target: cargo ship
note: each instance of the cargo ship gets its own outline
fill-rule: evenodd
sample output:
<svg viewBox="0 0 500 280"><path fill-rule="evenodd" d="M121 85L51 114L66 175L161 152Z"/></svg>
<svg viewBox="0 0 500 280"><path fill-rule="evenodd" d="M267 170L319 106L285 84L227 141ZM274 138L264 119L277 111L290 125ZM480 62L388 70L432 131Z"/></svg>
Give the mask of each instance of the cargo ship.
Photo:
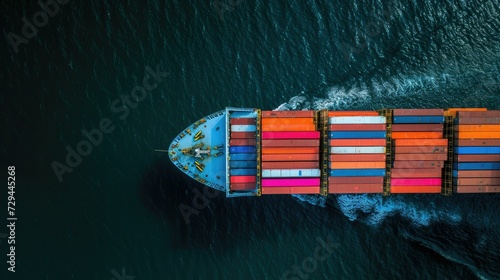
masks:
<svg viewBox="0 0 500 280"><path fill-rule="evenodd" d="M467 193L500 193L500 110L489 110L485 108L417 109L388 109L373 111L337 111L319 110L297 111L264 111L254 108L228 108L199 119L175 137L168 149L169 158L182 172L208 187L224 192L227 197L256 196L278 194L334 195L339 194L438 194L447 195Z"/></svg>

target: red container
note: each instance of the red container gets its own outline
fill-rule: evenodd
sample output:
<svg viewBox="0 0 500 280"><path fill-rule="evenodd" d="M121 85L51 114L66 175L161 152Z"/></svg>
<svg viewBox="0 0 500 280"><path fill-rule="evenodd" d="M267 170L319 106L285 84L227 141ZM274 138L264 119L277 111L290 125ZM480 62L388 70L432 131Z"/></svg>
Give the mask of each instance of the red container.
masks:
<svg viewBox="0 0 500 280"><path fill-rule="evenodd" d="M376 177L376 176L363 176L359 177L329 177L328 179L330 187L331 185L340 184L382 184L384 180L384 177L380 176Z"/></svg>
<svg viewBox="0 0 500 280"><path fill-rule="evenodd" d="M256 123L256 119L254 118L230 118L230 124L233 125L255 125Z"/></svg>
<svg viewBox="0 0 500 280"><path fill-rule="evenodd" d="M315 113L315 111L262 111L261 113L261 117L264 118L310 118L314 117Z"/></svg>
<svg viewBox="0 0 500 280"><path fill-rule="evenodd" d="M458 173L458 178L477 177L500 177L500 170L459 170Z"/></svg>
<svg viewBox="0 0 500 280"><path fill-rule="evenodd" d="M230 146L255 146L256 144L256 140L254 139L231 139L230 142Z"/></svg>
<svg viewBox="0 0 500 280"><path fill-rule="evenodd" d="M439 178L392 178L391 181L391 187L394 186L428 186L441 185L443 179Z"/></svg>
<svg viewBox="0 0 500 280"><path fill-rule="evenodd" d="M495 186L500 185L500 177L483 177L479 178L458 178L457 180L457 184L458 186L465 185L489 186Z"/></svg>
<svg viewBox="0 0 500 280"><path fill-rule="evenodd" d="M443 116L445 110L441 109L393 109L393 116Z"/></svg>
<svg viewBox="0 0 500 280"><path fill-rule="evenodd" d="M318 169L319 167L319 161L309 161L287 162L272 162L264 161L262 162L261 163L261 169Z"/></svg>
<svg viewBox="0 0 500 280"><path fill-rule="evenodd" d="M447 153L443 153L439 154L435 153L437 154L395 154L395 160L400 161L434 161L447 160Z"/></svg>
<svg viewBox="0 0 500 280"><path fill-rule="evenodd" d="M385 161L386 159L386 154L384 153L382 154L340 154L330 155L329 157L329 161L332 162L349 162L347 161L356 162L366 162Z"/></svg>
<svg viewBox="0 0 500 280"><path fill-rule="evenodd" d="M333 169L384 169L386 165L385 161L373 162L365 162L367 161L359 162L354 162L350 161L352 162L330 162L330 168Z"/></svg>
<svg viewBox="0 0 500 280"><path fill-rule="evenodd" d="M443 168L444 166L444 162L442 161L394 161L393 164L393 168L402 169L409 168L413 169L414 168Z"/></svg>
<svg viewBox="0 0 500 280"><path fill-rule="evenodd" d="M328 114L329 117L340 116L379 116L379 113L376 111L329 111Z"/></svg>
<svg viewBox="0 0 500 280"><path fill-rule="evenodd" d="M338 184L334 185L329 185L328 192L331 194L353 194L376 193L383 193L383 184Z"/></svg>
<svg viewBox="0 0 500 280"><path fill-rule="evenodd" d="M320 154L317 153L313 154L263 154L262 157L262 161L293 161L291 162L298 161L318 161L319 159L319 155Z"/></svg>
<svg viewBox="0 0 500 280"><path fill-rule="evenodd" d="M255 183L256 181L256 176L230 176L230 183Z"/></svg>
<svg viewBox="0 0 500 280"><path fill-rule="evenodd" d="M500 117L500 110L487 110L489 111L473 112L458 112L457 115L458 118L489 118Z"/></svg>
<svg viewBox="0 0 500 280"><path fill-rule="evenodd" d="M255 190L256 188L256 183L233 183L235 184L230 184L230 190L233 191L242 191Z"/></svg>
<svg viewBox="0 0 500 280"><path fill-rule="evenodd" d="M456 193L499 193L500 191L500 185L494 186L479 186L473 185L471 186L457 186L456 191Z"/></svg>
<svg viewBox="0 0 500 280"><path fill-rule="evenodd" d="M402 194L406 193L410 194L421 193L441 193L441 185L436 185L434 186L391 186L391 190L390 193L393 194Z"/></svg>
<svg viewBox="0 0 500 280"><path fill-rule="evenodd" d="M329 142L330 146L345 147L351 147L370 146L385 146L386 144L386 140L384 139L331 139Z"/></svg>
<svg viewBox="0 0 500 280"><path fill-rule="evenodd" d="M391 128L393 133L394 132L443 132L444 130L443 124L393 124Z"/></svg>
<svg viewBox="0 0 500 280"><path fill-rule="evenodd" d="M255 139L256 137L256 133L254 132L231 132L230 137L232 139L236 138L237 139Z"/></svg>
<svg viewBox="0 0 500 280"><path fill-rule="evenodd" d="M500 162L500 154L482 154L480 155L456 155L455 157L455 161L458 162Z"/></svg>
<svg viewBox="0 0 500 280"><path fill-rule="evenodd" d="M262 195L279 194L319 194L320 192L320 187L318 186L307 186L303 187L262 187L262 192L261 190Z"/></svg>
<svg viewBox="0 0 500 280"><path fill-rule="evenodd" d="M385 131L386 129L386 124L332 124L330 125L329 126L329 130L332 131Z"/></svg>
<svg viewBox="0 0 500 280"><path fill-rule="evenodd" d="M394 151L397 155L399 153L403 154L420 153L430 154L435 153L447 153L448 151L448 147L446 146L405 146L401 147L396 147L395 146Z"/></svg>
<svg viewBox="0 0 500 280"><path fill-rule="evenodd" d="M391 169L390 174L392 179L393 178L434 178L441 177L442 173L442 169L440 168L436 168L432 169Z"/></svg>
<svg viewBox="0 0 500 280"><path fill-rule="evenodd" d="M470 117L472 118L466 117L468 118L458 118L458 123L461 125L470 125L475 124L473 125L484 124L500 124L500 117L492 117L474 118Z"/></svg>
<svg viewBox="0 0 500 280"><path fill-rule="evenodd" d="M285 131L283 132L262 132L262 139L276 140L277 139L319 139L320 135L320 132L318 131L305 132L303 131L299 132L295 131Z"/></svg>
<svg viewBox="0 0 500 280"><path fill-rule="evenodd" d="M319 147L319 143L320 143L319 139L281 139L277 140L273 139L266 139L262 140L262 147Z"/></svg>
<svg viewBox="0 0 500 280"><path fill-rule="evenodd" d="M459 139L457 140L459 141L455 140L455 144L458 146L500 146L500 139Z"/></svg>
<svg viewBox="0 0 500 280"><path fill-rule="evenodd" d="M319 153L319 147L263 147L261 150L262 155L267 154L312 154Z"/></svg>

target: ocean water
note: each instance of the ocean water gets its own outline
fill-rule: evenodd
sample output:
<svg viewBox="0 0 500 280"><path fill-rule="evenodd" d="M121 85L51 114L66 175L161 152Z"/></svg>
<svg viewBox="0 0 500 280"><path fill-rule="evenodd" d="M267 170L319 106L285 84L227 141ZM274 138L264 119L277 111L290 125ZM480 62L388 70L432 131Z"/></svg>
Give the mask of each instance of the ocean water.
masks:
<svg viewBox="0 0 500 280"><path fill-rule="evenodd" d="M273 109L358 109L450 107L486 107L500 110L500 1L264 1L226 0L204 1L68 1L50 6L45 20L36 1L2 1L1 81L0 110L2 117L1 158L5 185L0 193L2 203L0 235L0 279L397 279L500 279L500 195L415 195L383 197L375 195L309 196L276 196L256 198L225 199L223 194L206 192L202 186L185 176L158 149L165 149L175 135L197 119L228 106ZM15 273L8 271L7 166L16 166ZM85 145L82 130L93 135L95 144ZM147 75L151 76L145 96L139 89ZM39 25L36 31L25 26L24 18ZM79 149L86 155L79 159L68 154ZM53 167L65 165L65 172L58 176Z"/></svg>

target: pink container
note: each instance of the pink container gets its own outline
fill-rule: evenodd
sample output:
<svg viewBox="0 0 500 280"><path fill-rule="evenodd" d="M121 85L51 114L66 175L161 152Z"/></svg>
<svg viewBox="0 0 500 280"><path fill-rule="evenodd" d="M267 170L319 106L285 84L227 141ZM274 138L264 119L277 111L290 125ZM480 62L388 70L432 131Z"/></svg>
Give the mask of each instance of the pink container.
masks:
<svg viewBox="0 0 500 280"><path fill-rule="evenodd" d="M438 185L440 186L442 182L442 178L394 178L392 179L391 180L391 185L394 186L434 186Z"/></svg>
<svg viewBox="0 0 500 280"><path fill-rule="evenodd" d="M310 131L278 132L271 132L267 131L267 132L263 131L265 132L262 132L262 139L319 139L320 135L320 131Z"/></svg>
<svg viewBox="0 0 500 280"><path fill-rule="evenodd" d="M320 178L288 178L284 179L262 179L262 187L290 187L311 186L319 186L320 184Z"/></svg>

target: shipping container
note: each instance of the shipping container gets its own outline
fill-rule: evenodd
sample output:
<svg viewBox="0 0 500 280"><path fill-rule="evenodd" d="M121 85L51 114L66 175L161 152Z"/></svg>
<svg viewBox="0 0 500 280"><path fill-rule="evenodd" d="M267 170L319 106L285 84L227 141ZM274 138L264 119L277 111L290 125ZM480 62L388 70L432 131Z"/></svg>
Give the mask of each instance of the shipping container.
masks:
<svg viewBox="0 0 500 280"><path fill-rule="evenodd" d="M443 138L443 133L441 132L392 132L392 139L402 139L411 138L415 139L415 138L419 139L424 138L428 138L432 139Z"/></svg>
<svg viewBox="0 0 500 280"><path fill-rule="evenodd" d="M441 178L392 178L391 181L391 188L394 186L426 186L437 185L441 186L442 180Z"/></svg>
<svg viewBox="0 0 500 280"><path fill-rule="evenodd" d="M442 168L436 168L432 169L391 169L390 172L391 178L424 178L441 177L442 175Z"/></svg>
<svg viewBox="0 0 500 280"><path fill-rule="evenodd" d="M453 170L453 177L464 178L483 177L500 177L500 170Z"/></svg>
<svg viewBox="0 0 500 280"><path fill-rule="evenodd" d="M256 181L256 176L230 176L230 182L231 184L236 183L255 183Z"/></svg>
<svg viewBox="0 0 500 280"><path fill-rule="evenodd" d="M236 153L256 153L256 149L255 146L233 146L228 148L231 154Z"/></svg>
<svg viewBox="0 0 500 280"><path fill-rule="evenodd" d="M386 154L384 153L380 153L378 154L334 154L329 156L329 161L334 162L345 162L349 161L352 162L373 161L385 161L386 159Z"/></svg>
<svg viewBox="0 0 500 280"><path fill-rule="evenodd" d="M312 118L263 118L260 123L264 126L273 126L271 125L281 126L286 125L284 126L291 125L314 125L314 119Z"/></svg>
<svg viewBox="0 0 500 280"><path fill-rule="evenodd" d="M231 139L230 142L230 146L255 146L256 144L256 140L254 139Z"/></svg>
<svg viewBox="0 0 500 280"><path fill-rule="evenodd" d="M460 162L500 162L500 154L479 154L469 155L465 154L460 154L455 156L455 161Z"/></svg>
<svg viewBox="0 0 500 280"><path fill-rule="evenodd" d="M319 177L320 175L320 170L318 169L263 169L262 172L262 178L271 178L292 177Z"/></svg>
<svg viewBox="0 0 500 280"><path fill-rule="evenodd" d="M373 146L371 147L331 147L330 149L330 153L333 154L368 154L385 153L387 147L383 146Z"/></svg>
<svg viewBox="0 0 500 280"><path fill-rule="evenodd" d="M413 123L415 124L419 123L424 123L433 124L431 123L437 124L435 123L440 124L444 123L444 116L394 116L393 119L393 123L396 124L409 124Z"/></svg>
<svg viewBox="0 0 500 280"><path fill-rule="evenodd" d="M390 193L393 194L403 194L405 193L410 194L414 194L421 193L419 194L430 193L441 193L441 185L437 185L433 186L391 186L391 190Z"/></svg>
<svg viewBox="0 0 500 280"><path fill-rule="evenodd" d="M333 124L329 125L329 131L385 131L386 129L386 124Z"/></svg>
<svg viewBox="0 0 500 280"><path fill-rule="evenodd" d="M254 191L256 188L256 183L236 183L234 184L230 184L230 190L233 191Z"/></svg>
<svg viewBox="0 0 500 280"><path fill-rule="evenodd" d="M443 168L444 166L444 161L394 161L393 164L393 168L403 169L406 168Z"/></svg>
<svg viewBox="0 0 500 280"><path fill-rule="evenodd" d="M480 132L480 131L484 132L488 132L488 131L492 132L496 131L496 132L500 131L500 125L455 125L454 128L455 131L464 132Z"/></svg>
<svg viewBox="0 0 500 280"><path fill-rule="evenodd" d="M230 175L233 176L253 176L257 175L257 171L255 168L255 166L251 166L255 169L230 169Z"/></svg>
<svg viewBox="0 0 500 280"><path fill-rule="evenodd" d="M487 111L487 108L450 108L446 110L445 111L445 115L450 116L456 117L457 112L462 111Z"/></svg>
<svg viewBox="0 0 500 280"><path fill-rule="evenodd" d="M385 139L386 137L386 131L336 131L332 132L329 132L329 137L335 139L354 139L359 138L363 139L370 138L381 138Z"/></svg>
<svg viewBox="0 0 500 280"><path fill-rule="evenodd" d="M329 145L332 146L352 146L350 147L358 146L356 147L363 146L385 146L386 144L386 140L384 139L331 139L333 140L329 140Z"/></svg>
<svg viewBox="0 0 500 280"><path fill-rule="evenodd" d="M262 147L261 152L263 155L266 154L310 154L319 153L319 147Z"/></svg>
<svg viewBox="0 0 500 280"><path fill-rule="evenodd" d="M231 159L229 160L242 161L255 161L256 159L256 154L254 153L250 154L230 154L229 158Z"/></svg>
<svg viewBox="0 0 500 280"><path fill-rule="evenodd" d="M457 114L457 118L485 118L500 117L500 110L487 110L489 111L473 112L458 112Z"/></svg>
<svg viewBox="0 0 500 280"><path fill-rule="evenodd" d="M476 146L478 147L471 146L468 146L464 147L455 147L455 151L454 149L455 154L459 155L460 154L500 154L500 146Z"/></svg>
<svg viewBox="0 0 500 280"><path fill-rule="evenodd" d="M455 118L454 120L455 124L467 125L490 124L500 124L500 117L494 117L490 118Z"/></svg>
<svg viewBox="0 0 500 280"><path fill-rule="evenodd" d="M461 162L459 163L454 163L454 169L457 170L500 170L500 162L474 162L466 163Z"/></svg>
<svg viewBox="0 0 500 280"><path fill-rule="evenodd" d="M231 125L231 132L255 132L256 130L256 125Z"/></svg>
<svg viewBox="0 0 500 280"><path fill-rule="evenodd" d="M229 166L231 169L244 168L256 168L257 164L257 162L255 161L240 161L230 160L229 162ZM235 174L233 175L237 175L239 174Z"/></svg>
<svg viewBox="0 0 500 280"><path fill-rule="evenodd" d="M394 153L408 154L413 153L423 153L427 154L434 153L447 153L448 151L448 147L446 146L398 146L393 149Z"/></svg>
<svg viewBox="0 0 500 280"><path fill-rule="evenodd" d="M262 139L319 139L320 135L320 131L300 132L296 132L287 131L283 132L262 132Z"/></svg>
<svg viewBox="0 0 500 280"><path fill-rule="evenodd" d="M455 145L458 146L500 146L500 139L457 139L459 140L455 140Z"/></svg>
<svg viewBox="0 0 500 280"><path fill-rule="evenodd" d="M442 109L393 109L393 116L443 116L444 114L444 110Z"/></svg>
<svg viewBox="0 0 500 280"><path fill-rule="evenodd" d="M448 144L448 140L446 139L396 139L395 141L394 139L395 146L443 146L447 146Z"/></svg>
<svg viewBox="0 0 500 280"><path fill-rule="evenodd" d="M478 131L480 132L457 132L455 133L455 137L461 139L483 139L496 138L500 138L500 133L499 131L491 132L482 132Z"/></svg>
<svg viewBox="0 0 500 280"><path fill-rule="evenodd" d="M332 169L334 170L330 170L330 176L341 177L352 176L356 177L363 176L385 176L385 169Z"/></svg>
<svg viewBox="0 0 500 280"><path fill-rule="evenodd" d="M381 168L385 168L385 161L382 161L378 162L330 162L330 168L335 169L366 169Z"/></svg>
<svg viewBox="0 0 500 280"><path fill-rule="evenodd" d="M284 162L270 162L264 161L262 162L261 163L261 169L318 169L319 167L319 161L306 161Z"/></svg>
<svg viewBox="0 0 500 280"><path fill-rule="evenodd" d="M268 161L273 162L278 161L288 161L292 162L301 161L318 161L319 159L319 153L316 153L312 154L262 154L262 161Z"/></svg>
<svg viewBox="0 0 500 280"><path fill-rule="evenodd" d="M262 119L267 118L310 118L314 117L315 113L315 111L262 111L261 114Z"/></svg>
<svg viewBox="0 0 500 280"><path fill-rule="evenodd" d="M283 124L281 125L262 125L261 130L264 131L274 132L283 131L313 131L317 130L315 125L297 124L293 124L287 125Z"/></svg>
<svg viewBox="0 0 500 280"><path fill-rule="evenodd" d="M376 111L329 111L328 114L329 117L340 116L379 116L379 113Z"/></svg>
<svg viewBox="0 0 500 280"><path fill-rule="evenodd" d="M336 184L381 184L385 181L383 176L370 176L354 177L350 176L352 177L328 177L328 181L330 186Z"/></svg>
<svg viewBox="0 0 500 280"><path fill-rule="evenodd" d="M499 185L495 186L479 186L473 185L471 186L457 186L456 193L496 193L500 192L500 187Z"/></svg>
<svg viewBox="0 0 500 280"><path fill-rule="evenodd" d="M303 187L262 187L262 195L283 194L319 194L320 192L320 187L318 186L307 186Z"/></svg>
<svg viewBox="0 0 500 280"><path fill-rule="evenodd" d="M397 161L434 161L447 160L448 154L446 153L442 153L440 154L436 153L434 154L395 154L395 158L393 158Z"/></svg>
<svg viewBox="0 0 500 280"><path fill-rule="evenodd" d="M331 117L330 120L330 124L381 124L385 124L387 119L383 116L341 116L339 117Z"/></svg>
<svg viewBox="0 0 500 280"><path fill-rule="evenodd" d="M256 123L256 119L254 118L230 118L230 124L233 125L255 125Z"/></svg>
<svg viewBox="0 0 500 280"><path fill-rule="evenodd" d="M333 194L354 194L377 193L383 193L383 184L341 184L339 185L329 185L328 192L328 193Z"/></svg>
<svg viewBox="0 0 500 280"><path fill-rule="evenodd" d="M240 139L244 138L251 139L255 139L256 137L256 133L254 132L231 132L230 134L230 138L233 139Z"/></svg>
<svg viewBox="0 0 500 280"><path fill-rule="evenodd" d="M456 185L460 186L463 185L476 185L487 186L485 185L492 186L500 186L500 177L483 177L479 178L457 178L456 181Z"/></svg>
<svg viewBox="0 0 500 280"><path fill-rule="evenodd" d="M393 124L391 128L393 133L394 132L443 132L444 130L444 125L442 124Z"/></svg>
<svg viewBox="0 0 500 280"><path fill-rule="evenodd" d="M279 140L271 139L265 139L263 140L262 141L262 147L314 147L319 146L320 141L318 140L320 139L277 139Z"/></svg>
<svg viewBox="0 0 500 280"><path fill-rule="evenodd" d="M284 187L305 186L319 186L320 184L320 179L318 178L281 178L277 179L273 178L265 178L264 180L263 178L261 183L262 187L281 187L286 186Z"/></svg>

